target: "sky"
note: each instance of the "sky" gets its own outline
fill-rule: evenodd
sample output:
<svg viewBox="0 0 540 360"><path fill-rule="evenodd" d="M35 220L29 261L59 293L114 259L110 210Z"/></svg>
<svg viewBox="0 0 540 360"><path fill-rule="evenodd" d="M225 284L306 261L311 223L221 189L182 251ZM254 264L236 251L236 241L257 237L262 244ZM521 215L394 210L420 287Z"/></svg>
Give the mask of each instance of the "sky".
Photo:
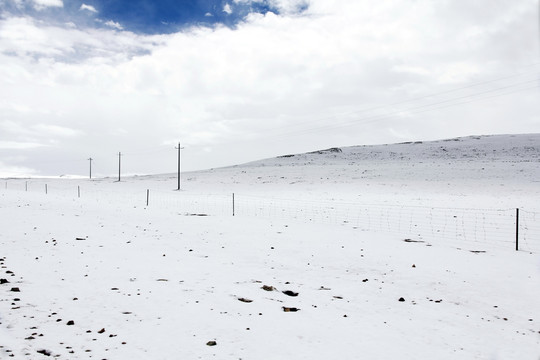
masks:
<svg viewBox="0 0 540 360"><path fill-rule="evenodd" d="M335 147L450 138L459 136L540 132L540 7L537 0L478 0L472 1L430 0L197 0L193 1L107 0L0 0L0 177L33 176L88 175L91 161L93 176L114 176L118 171L118 159L121 152L121 174L176 173L179 142L183 171L213 168L282 155Z"/></svg>

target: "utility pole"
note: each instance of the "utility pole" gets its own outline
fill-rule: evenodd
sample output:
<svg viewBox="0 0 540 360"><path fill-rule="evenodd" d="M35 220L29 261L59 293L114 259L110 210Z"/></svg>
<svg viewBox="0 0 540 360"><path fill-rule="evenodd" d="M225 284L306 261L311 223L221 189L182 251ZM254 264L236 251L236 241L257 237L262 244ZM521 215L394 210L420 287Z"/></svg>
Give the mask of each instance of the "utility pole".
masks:
<svg viewBox="0 0 540 360"><path fill-rule="evenodd" d="M118 182L122 181L121 180L121 152L119 152L118 155L119 158L118 163L119 161L118 170Z"/></svg>
<svg viewBox="0 0 540 360"><path fill-rule="evenodd" d="M89 166L90 164L89 173L89 177L91 180L92 176L92 160L93 160L91 157L87 160L89 160Z"/></svg>
<svg viewBox="0 0 540 360"><path fill-rule="evenodd" d="M180 141L178 144L178 147L175 147L175 149L178 149L178 186L177 190L180 190L181 188L180 183L181 185L181 149L183 149L180 144Z"/></svg>

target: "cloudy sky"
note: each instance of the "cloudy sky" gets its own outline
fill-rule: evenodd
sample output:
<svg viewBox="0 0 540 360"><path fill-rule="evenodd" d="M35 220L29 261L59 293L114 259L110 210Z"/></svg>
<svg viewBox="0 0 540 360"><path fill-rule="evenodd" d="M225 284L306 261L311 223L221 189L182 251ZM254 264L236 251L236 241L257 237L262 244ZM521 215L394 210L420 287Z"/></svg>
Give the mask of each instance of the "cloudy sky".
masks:
<svg viewBox="0 0 540 360"><path fill-rule="evenodd" d="M183 170L194 170L230 165L273 156L341 146L437 139L477 134L540 133L540 92L539 5L537 0L149 0L0 0L0 176L87 174L91 156L95 175L114 175L117 171L118 152L122 152L122 171L127 174L174 173L176 169L177 144L181 141Z"/></svg>

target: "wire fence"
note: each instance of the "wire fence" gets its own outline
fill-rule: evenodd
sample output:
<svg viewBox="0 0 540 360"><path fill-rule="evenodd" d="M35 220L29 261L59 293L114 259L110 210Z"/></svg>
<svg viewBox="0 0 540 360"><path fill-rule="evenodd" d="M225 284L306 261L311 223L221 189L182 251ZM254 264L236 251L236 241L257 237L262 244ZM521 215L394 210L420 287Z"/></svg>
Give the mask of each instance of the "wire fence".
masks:
<svg viewBox="0 0 540 360"><path fill-rule="evenodd" d="M131 190L112 191L95 188L52 187L44 184L30 184L17 181L8 185L6 181L5 189L29 192L39 192L94 201L104 205L145 206L152 208L162 208L182 214L195 214L231 216L257 217L349 226L362 231L372 231L383 232L428 243L442 243L479 251L485 248L500 248L511 249L518 245L520 250L535 252L540 252L540 211L528 209L519 209L519 222L516 208L507 209L457 208L401 205L373 204L339 201L279 198L259 195L195 193L183 191Z"/></svg>
<svg viewBox="0 0 540 360"><path fill-rule="evenodd" d="M516 228L517 213L515 209L448 208L423 206L371 204L361 203L313 201L269 198L261 196L235 195L236 213L240 215L302 220L323 223L342 224L366 231L380 231L431 243L438 242L459 246L478 247L486 246L511 249L516 244L516 234L519 240L519 250L540 252L540 212L523 209L519 210L519 227Z"/></svg>

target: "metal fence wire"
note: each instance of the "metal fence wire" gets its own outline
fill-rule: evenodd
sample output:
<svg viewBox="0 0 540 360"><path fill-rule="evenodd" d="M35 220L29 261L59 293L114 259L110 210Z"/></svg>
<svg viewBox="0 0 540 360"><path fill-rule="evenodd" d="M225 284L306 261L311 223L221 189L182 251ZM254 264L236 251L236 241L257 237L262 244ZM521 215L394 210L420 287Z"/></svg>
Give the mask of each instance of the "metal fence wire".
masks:
<svg viewBox="0 0 540 360"><path fill-rule="evenodd" d="M433 243L437 242L459 246L465 246L478 248L491 247L510 249L514 247L518 235L519 249L534 252L540 252L540 212L532 209L519 209L519 226L516 227L517 216L516 209L494 209L438 207L403 205L373 204L339 201L279 198L259 195L196 193L184 191L170 191L148 190L136 192L127 190L117 191L105 191L98 188L58 188L42 185L29 187L27 183L18 181L8 187L7 182L4 191L11 190L29 192L40 192L95 201L105 205L122 204L133 206L148 206L152 208L161 208L181 213L231 216L258 217L350 226L361 231L373 231L389 233Z"/></svg>

